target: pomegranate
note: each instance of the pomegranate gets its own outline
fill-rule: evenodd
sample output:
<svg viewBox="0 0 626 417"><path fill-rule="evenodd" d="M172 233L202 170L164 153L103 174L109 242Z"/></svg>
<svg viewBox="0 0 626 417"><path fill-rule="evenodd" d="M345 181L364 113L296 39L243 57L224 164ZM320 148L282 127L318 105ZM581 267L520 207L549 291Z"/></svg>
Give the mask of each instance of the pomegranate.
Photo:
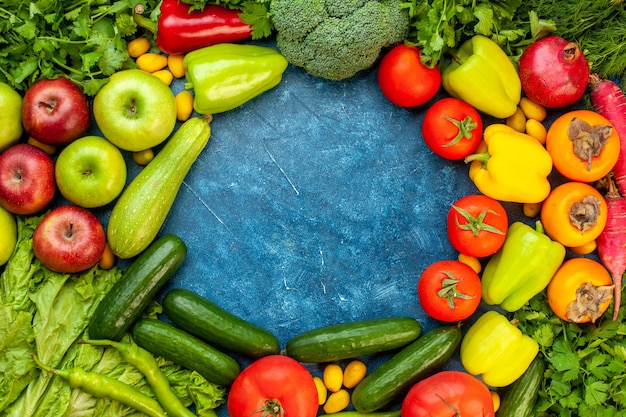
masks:
<svg viewBox="0 0 626 417"><path fill-rule="evenodd" d="M575 103L582 98L588 84L590 72L588 62L577 44L566 40L556 35L552 35L541 39L530 45L521 55L519 61L519 73L523 91L527 97L545 107L552 108L564 107Z"/></svg>

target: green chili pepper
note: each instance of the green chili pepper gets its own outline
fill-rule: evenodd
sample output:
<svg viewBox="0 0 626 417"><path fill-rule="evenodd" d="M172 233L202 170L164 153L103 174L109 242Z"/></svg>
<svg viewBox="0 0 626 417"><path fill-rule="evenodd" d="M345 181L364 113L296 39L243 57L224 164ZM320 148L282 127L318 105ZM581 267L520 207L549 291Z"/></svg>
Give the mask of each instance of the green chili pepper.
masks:
<svg viewBox="0 0 626 417"><path fill-rule="evenodd" d="M186 73L185 89L194 91L194 110L201 114L213 114L227 111L235 108L279 84L288 64L287 60L276 50L272 48L255 45L220 43L189 52L185 55L184 62Z"/></svg>
<svg viewBox="0 0 626 417"><path fill-rule="evenodd" d="M499 251L494 254L485 267L481 278L483 301L491 305L498 305L506 311L512 312L517 310L546 287L564 260L566 250L561 244L552 240L543 233L543 228L539 220L535 229L521 222L515 222L509 227L505 241Z"/></svg>
<svg viewBox="0 0 626 417"><path fill-rule="evenodd" d="M94 372L87 372L81 368L75 367L68 370L60 370L54 369L45 365L39 361L35 354L31 354L32 358L39 367L60 377L68 381L69 385L73 388L77 388L87 393L99 398L105 398L113 400L132 408L150 417L168 417L168 415L163 409L158 401L146 395L129 385L113 378Z"/></svg>
<svg viewBox="0 0 626 417"><path fill-rule="evenodd" d="M181 401L173 391L168 380L161 371L155 358L151 353L134 343L125 343L108 340L82 340L80 343L102 346L110 346L117 350L125 361L137 368L145 377L155 394L157 399L161 404L169 416L178 417L195 417L195 414L190 411Z"/></svg>

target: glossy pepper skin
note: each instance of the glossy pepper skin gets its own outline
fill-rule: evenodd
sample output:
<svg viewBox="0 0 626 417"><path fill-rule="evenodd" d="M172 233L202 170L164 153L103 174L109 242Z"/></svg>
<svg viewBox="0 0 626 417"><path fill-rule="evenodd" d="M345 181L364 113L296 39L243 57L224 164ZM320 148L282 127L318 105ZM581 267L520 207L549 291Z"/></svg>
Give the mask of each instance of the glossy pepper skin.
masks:
<svg viewBox="0 0 626 417"><path fill-rule="evenodd" d="M493 387L503 387L512 383L522 375L537 355L539 350L538 342L524 334L502 314L493 309L482 314L467 331L461 343L460 350L460 359L463 366L468 373L480 376L484 383Z"/></svg>
<svg viewBox="0 0 626 417"><path fill-rule="evenodd" d="M482 284L482 296L485 303L492 305L498 305L506 311L513 312L519 309L538 293L545 289L556 272L563 262L566 252L565 247L544 234L541 222L537 221L536 230L524 223L518 221L513 223L509 228L504 244L492 257L486 265L481 278Z"/></svg>
<svg viewBox="0 0 626 417"><path fill-rule="evenodd" d="M275 49L256 45L221 43L190 52L184 56L184 64L186 71L186 78L185 89L194 89L194 110L200 114L212 114L224 112L235 108L279 84L288 64L287 60Z"/></svg>
<svg viewBox="0 0 626 417"><path fill-rule="evenodd" d="M451 61L445 68L442 74L442 86L452 96L463 100L482 112L497 118L506 118L514 114L521 97L521 82L516 68L510 59L497 43L484 36L476 35L466 41L458 48Z"/></svg>
<svg viewBox="0 0 626 417"><path fill-rule="evenodd" d="M473 154L465 158L465 162L470 162L469 175L473 182L482 193L497 200L509 202L524 203L537 203L542 201L549 195L551 187L548 177L552 170L552 158L546 149L534 138L524 133L519 132L504 124L492 124L485 129L482 142Z"/></svg>
<svg viewBox="0 0 626 417"><path fill-rule="evenodd" d="M202 10L190 10L191 6L178 0L163 0L160 9L160 15L156 24L151 20L140 15L134 14L135 19L139 25L147 28L156 35L155 42L162 52L169 54L182 54L211 45L227 42L234 42L252 37L252 29L250 25L242 21L240 17L240 11L213 4L206 4Z"/></svg>

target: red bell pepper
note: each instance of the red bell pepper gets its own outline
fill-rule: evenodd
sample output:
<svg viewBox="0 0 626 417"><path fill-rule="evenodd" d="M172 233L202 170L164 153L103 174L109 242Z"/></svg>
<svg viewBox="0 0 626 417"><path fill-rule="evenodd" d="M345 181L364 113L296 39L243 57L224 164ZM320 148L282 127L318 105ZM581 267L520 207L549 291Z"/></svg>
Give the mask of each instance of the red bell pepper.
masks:
<svg viewBox="0 0 626 417"><path fill-rule="evenodd" d="M157 23L143 16L135 10L134 17L137 24L148 29L155 34L155 40L158 47L166 54L182 54L211 45L220 43L233 42L251 37L252 27L240 19L240 11L217 5L208 4L201 10L197 9L190 11L191 6L178 0L163 0L160 9L160 15Z"/></svg>

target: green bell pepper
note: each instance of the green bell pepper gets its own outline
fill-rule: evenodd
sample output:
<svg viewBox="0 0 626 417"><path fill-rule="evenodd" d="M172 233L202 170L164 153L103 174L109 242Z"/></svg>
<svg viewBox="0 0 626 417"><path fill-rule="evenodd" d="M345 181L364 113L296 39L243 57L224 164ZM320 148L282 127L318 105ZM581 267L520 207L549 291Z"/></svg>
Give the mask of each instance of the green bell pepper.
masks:
<svg viewBox="0 0 626 417"><path fill-rule="evenodd" d="M550 239L544 232L540 221L536 223L536 230L524 223L517 221L509 227L504 244L488 262L481 277L482 285L482 298L487 304L498 305L503 309L510 312L516 311L529 301L534 296L546 288L552 278L564 260L566 251L563 245Z"/></svg>
<svg viewBox="0 0 626 417"><path fill-rule="evenodd" d="M201 114L214 114L234 109L255 97L279 84L288 64L287 60L275 49L256 45L221 43L196 50L186 54L184 60L186 82L184 88L188 90L194 89L194 110Z"/></svg>
<svg viewBox="0 0 626 417"><path fill-rule="evenodd" d="M466 41L458 48L451 61L444 69L442 76L442 86L451 96L461 99L483 112L494 117L504 119L514 114L516 110L521 97L521 82L516 67L501 47L492 40L484 36L476 35Z"/></svg>
<svg viewBox="0 0 626 417"><path fill-rule="evenodd" d="M533 339L526 335L503 315L495 310L491 310L482 314L471 326L463 338L460 348L460 361L467 372L473 375L479 375L485 384L495 387L502 387L510 385L522 375L539 352L539 344Z"/></svg>

